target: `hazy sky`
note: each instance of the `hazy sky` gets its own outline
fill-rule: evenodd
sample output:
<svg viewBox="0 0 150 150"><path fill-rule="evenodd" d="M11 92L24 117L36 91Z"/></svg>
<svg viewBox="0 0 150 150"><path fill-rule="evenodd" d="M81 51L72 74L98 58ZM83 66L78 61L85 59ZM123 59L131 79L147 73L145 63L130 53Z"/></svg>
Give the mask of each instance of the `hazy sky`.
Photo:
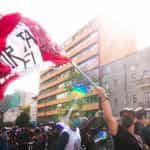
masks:
<svg viewBox="0 0 150 150"><path fill-rule="evenodd" d="M143 47L149 45L150 37L150 10L149 8L150 4L150 0L0 0L0 12L7 12L20 11L25 15L30 17L38 21L41 25L45 27L55 41L60 44L73 34L84 25L89 21L97 16L106 16L111 19L115 20L116 19L124 21L121 23L127 25L133 24L132 25L133 30L136 30L138 43L138 46Z"/></svg>
<svg viewBox="0 0 150 150"><path fill-rule="evenodd" d="M90 20L95 17L97 13L91 8L91 6L96 7L95 3L91 2L95 0L91 0L89 1L83 0L56 0L0 0L0 10L6 12L19 11L23 13L25 15L30 17L39 22L44 26L53 38L55 40L59 43L61 43L74 33Z"/></svg>
<svg viewBox="0 0 150 150"><path fill-rule="evenodd" d="M59 44L62 44L68 38L76 32L89 21L97 16L102 16L105 18L110 19L112 23L117 23L117 27L120 26L127 27L136 32L137 38L137 44L138 48L142 48L150 45L150 10L149 8L150 4L150 0L0 0L0 12L4 13L10 12L14 12L18 11L27 16L39 22L45 28L52 38L55 41ZM115 30L115 25L113 25L113 26Z"/></svg>

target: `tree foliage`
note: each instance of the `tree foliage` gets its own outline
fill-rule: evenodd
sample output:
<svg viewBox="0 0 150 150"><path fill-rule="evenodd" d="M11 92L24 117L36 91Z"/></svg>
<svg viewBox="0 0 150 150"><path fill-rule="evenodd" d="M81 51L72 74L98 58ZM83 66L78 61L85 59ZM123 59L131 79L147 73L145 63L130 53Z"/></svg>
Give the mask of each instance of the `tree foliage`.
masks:
<svg viewBox="0 0 150 150"><path fill-rule="evenodd" d="M27 126L29 125L29 122L30 118L28 113L24 112L23 112L17 117L16 121L16 125L20 127Z"/></svg>

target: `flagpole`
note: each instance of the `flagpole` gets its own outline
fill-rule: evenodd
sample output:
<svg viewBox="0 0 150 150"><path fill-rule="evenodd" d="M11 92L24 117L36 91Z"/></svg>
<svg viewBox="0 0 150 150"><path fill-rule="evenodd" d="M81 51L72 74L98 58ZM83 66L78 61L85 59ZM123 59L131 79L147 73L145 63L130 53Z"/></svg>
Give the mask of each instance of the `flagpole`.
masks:
<svg viewBox="0 0 150 150"><path fill-rule="evenodd" d="M95 88L99 88L99 86L94 83L96 82L93 82L93 80L80 69L75 62L71 61L71 64L75 67L73 68L77 69L77 71L81 73L83 77L84 77L88 80L90 84L94 86Z"/></svg>

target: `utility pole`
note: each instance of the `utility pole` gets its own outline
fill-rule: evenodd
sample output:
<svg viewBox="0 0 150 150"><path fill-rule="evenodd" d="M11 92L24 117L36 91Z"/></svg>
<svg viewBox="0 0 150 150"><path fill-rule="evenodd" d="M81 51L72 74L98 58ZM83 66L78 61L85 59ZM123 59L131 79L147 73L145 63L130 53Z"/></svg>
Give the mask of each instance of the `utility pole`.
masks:
<svg viewBox="0 0 150 150"><path fill-rule="evenodd" d="M128 99L128 92L127 85L128 87L127 80L127 65L125 64L123 65L124 75L124 84L125 98L124 107L129 104L127 103L129 102Z"/></svg>
<svg viewBox="0 0 150 150"><path fill-rule="evenodd" d="M101 32L99 27L98 30L98 41L97 39L98 43L98 51L97 49L98 57L98 78L99 86L102 86L102 77L103 71L101 65ZM100 24L98 19L97 22L98 25L96 26L100 27Z"/></svg>

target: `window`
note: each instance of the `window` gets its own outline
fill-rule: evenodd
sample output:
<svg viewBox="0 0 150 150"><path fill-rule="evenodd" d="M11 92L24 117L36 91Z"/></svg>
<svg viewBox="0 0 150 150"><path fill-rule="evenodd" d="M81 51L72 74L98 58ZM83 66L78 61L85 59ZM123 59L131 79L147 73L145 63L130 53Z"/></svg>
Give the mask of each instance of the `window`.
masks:
<svg viewBox="0 0 150 150"><path fill-rule="evenodd" d="M150 107L150 92L146 92L148 93L145 93L145 105L147 108Z"/></svg>
<svg viewBox="0 0 150 150"><path fill-rule="evenodd" d="M118 81L119 80L115 79L113 81L113 86L116 87L118 86Z"/></svg>
<svg viewBox="0 0 150 150"><path fill-rule="evenodd" d="M86 101L86 103L91 103L98 102L99 98L98 96L88 96L90 97L86 97L84 101Z"/></svg>
<svg viewBox="0 0 150 150"><path fill-rule="evenodd" d="M69 71L71 70L67 71L61 74L59 77L60 78L66 77L70 75L71 71Z"/></svg>
<svg viewBox="0 0 150 150"><path fill-rule="evenodd" d="M41 78L43 78L48 75L54 72L56 70L52 69L48 69L46 72L41 75Z"/></svg>
<svg viewBox="0 0 150 150"><path fill-rule="evenodd" d="M137 80L136 79L136 72L132 72L131 75L131 79Z"/></svg>
<svg viewBox="0 0 150 150"><path fill-rule="evenodd" d="M118 103L118 99L116 97L114 100L114 104L117 105Z"/></svg>
<svg viewBox="0 0 150 150"><path fill-rule="evenodd" d="M58 79L59 77L60 76L56 76L52 78L45 81L41 83L41 86L45 85L49 83Z"/></svg>
<svg viewBox="0 0 150 150"><path fill-rule="evenodd" d="M55 90L59 88L58 87L57 85L46 89L42 91L40 91L40 94L44 94Z"/></svg>
<svg viewBox="0 0 150 150"><path fill-rule="evenodd" d="M92 96L92 101L94 102L98 102L99 101L99 97L97 96Z"/></svg>
<svg viewBox="0 0 150 150"><path fill-rule="evenodd" d="M98 69L95 69L91 70L87 72L85 73L92 78L94 78L98 79L99 70Z"/></svg>
<svg viewBox="0 0 150 150"><path fill-rule="evenodd" d="M66 88L70 86L71 86L72 82L71 81L67 81L65 82L64 82L57 87L60 88Z"/></svg>
<svg viewBox="0 0 150 150"><path fill-rule="evenodd" d="M38 100L38 102L39 104L43 103L53 100L57 99L56 98L56 96L52 96L50 97Z"/></svg>
<svg viewBox="0 0 150 150"><path fill-rule="evenodd" d="M133 104L136 104L137 102L137 96L135 95L133 95Z"/></svg>
<svg viewBox="0 0 150 150"><path fill-rule="evenodd" d="M56 106L50 107L52 106L48 106L44 105L46 106L42 108L38 108L38 112L45 112L49 111L57 109L56 108Z"/></svg>
<svg viewBox="0 0 150 150"><path fill-rule="evenodd" d="M98 56L94 56L96 57L93 57L84 62L79 65L80 68L86 67L87 66L93 64L98 61Z"/></svg>
<svg viewBox="0 0 150 150"><path fill-rule="evenodd" d="M129 68L131 74L131 78L132 80L136 80L137 78L136 68L138 68L138 65L131 65ZM126 69L126 71L127 71L127 70Z"/></svg>
<svg viewBox="0 0 150 150"><path fill-rule="evenodd" d="M85 43L85 46L88 42L93 40L98 37L98 32L95 32L91 34L87 37L89 38L87 38L82 42L84 46Z"/></svg>
<svg viewBox="0 0 150 150"><path fill-rule="evenodd" d="M150 71L148 70L144 70L142 75L142 79L145 78L149 77L150 75Z"/></svg>
<svg viewBox="0 0 150 150"><path fill-rule="evenodd" d="M63 46L60 46L64 48L69 45L72 41L72 39L70 38L68 39L64 42ZM67 50L70 51L70 49Z"/></svg>
<svg viewBox="0 0 150 150"><path fill-rule="evenodd" d="M88 42L91 41L98 36L98 33L96 32L94 32L92 33L83 39L81 40L70 48L67 52L71 53L73 51L76 49L77 49L82 45L87 45Z"/></svg>
<svg viewBox="0 0 150 150"><path fill-rule="evenodd" d="M109 66L107 66L103 68L104 74L108 74L111 73L111 67Z"/></svg>
<svg viewBox="0 0 150 150"><path fill-rule="evenodd" d="M98 53L98 44L93 44L91 45L83 50L83 51L73 56L72 58L74 58L74 60L75 60L81 57L84 57L89 53L93 51L97 51Z"/></svg>
<svg viewBox="0 0 150 150"><path fill-rule="evenodd" d="M129 104L127 105L132 105L132 106L136 104L137 102L137 96L135 95L131 95L130 97L130 101L128 102Z"/></svg>
<svg viewBox="0 0 150 150"><path fill-rule="evenodd" d="M62 93L56 96L57 99L66 98L64 97L70 96L70 92L66 92Z"/></svg>

